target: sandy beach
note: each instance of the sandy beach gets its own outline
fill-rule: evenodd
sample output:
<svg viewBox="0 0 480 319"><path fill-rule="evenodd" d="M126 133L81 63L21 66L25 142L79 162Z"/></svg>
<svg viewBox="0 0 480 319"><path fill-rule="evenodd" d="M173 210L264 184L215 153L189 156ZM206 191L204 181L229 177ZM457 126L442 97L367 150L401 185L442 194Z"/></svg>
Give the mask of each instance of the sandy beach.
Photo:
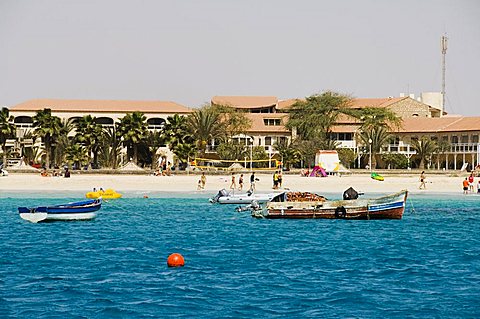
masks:
<svg viewBox="0 0 480 319"><path fill-rule="evenodd" d="M230 187L231 175L207 175L205 190L197 191L197 185L200 175L176 175L168 176L93 174L72 174L71 178L55 177L43 177L38 174L12 173L8 176L0 177L0 191L23 191L27 192L52 191L81 191L86 192L90 191L95 187L112 188L121 192L179 192L190 193L195 192L214 193L220 189ZM443 193L462 194L462 182L466 173L458 176L444 175L427 175L426 184L427 190L419 190L419 176L413 173L408 175L386 175L383 182L374 180L367 174L358 174L339 176L331 176L323 178L307 177L302 177L298 175L284 174L282 189L304 191L310 191L320 193L341 193L350 186L359 191L367 193L390 193L405 189L413 193ZM272 191L272 174L255 174L259 179L256 185L257 192L267 192ZM249 188L249 173L244 175L244 190ZM475 192L478 179L475 177Z"/></svg>

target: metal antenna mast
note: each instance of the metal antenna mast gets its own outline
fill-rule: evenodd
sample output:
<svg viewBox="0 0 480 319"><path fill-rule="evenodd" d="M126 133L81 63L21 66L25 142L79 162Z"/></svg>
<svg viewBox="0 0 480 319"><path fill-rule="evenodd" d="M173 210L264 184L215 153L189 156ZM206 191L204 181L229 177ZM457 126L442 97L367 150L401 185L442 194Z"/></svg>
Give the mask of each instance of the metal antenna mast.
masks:
<svg viewBox="0 0 480 319"><path fill-rule="evenodd" d="M442 62L442 107L444 111L445 109L445 94L446 94L445 90L446 66L446 58L447 46L447 42L448 38L447 38L446 34L441 37L441 42Z"/></svg>

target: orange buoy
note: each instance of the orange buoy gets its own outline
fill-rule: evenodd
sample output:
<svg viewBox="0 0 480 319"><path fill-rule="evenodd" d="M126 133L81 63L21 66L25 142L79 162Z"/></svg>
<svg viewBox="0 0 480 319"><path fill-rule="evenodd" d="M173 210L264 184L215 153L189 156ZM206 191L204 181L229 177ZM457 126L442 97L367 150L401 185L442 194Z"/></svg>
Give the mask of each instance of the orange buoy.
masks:
<svg viewBox="0 0 480 319"><path fill-rule="evenodd" d="M149 198L148 195L143 195L143 198Z"/></svg>
<svg viewBox="0 0 480 319"><path fill-rule="evenodd" d="M167 265L170 267L180 267L184 266L185 262L183 257L182 255L177 253L174 253L170 255L167 260Z"/></svg>

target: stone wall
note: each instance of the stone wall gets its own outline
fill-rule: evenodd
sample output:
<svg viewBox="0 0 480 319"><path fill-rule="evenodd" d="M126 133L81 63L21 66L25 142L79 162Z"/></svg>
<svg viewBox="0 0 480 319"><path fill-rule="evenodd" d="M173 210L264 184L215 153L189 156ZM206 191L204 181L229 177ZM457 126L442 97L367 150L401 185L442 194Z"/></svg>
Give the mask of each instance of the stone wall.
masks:
<svg viewBox="0 0 480 319"><path fill-rule="evenodd" d="M431 117L430 107L425 104L410 98L406 98L390 105L389 108L402 118L413 117Z"/></svg>

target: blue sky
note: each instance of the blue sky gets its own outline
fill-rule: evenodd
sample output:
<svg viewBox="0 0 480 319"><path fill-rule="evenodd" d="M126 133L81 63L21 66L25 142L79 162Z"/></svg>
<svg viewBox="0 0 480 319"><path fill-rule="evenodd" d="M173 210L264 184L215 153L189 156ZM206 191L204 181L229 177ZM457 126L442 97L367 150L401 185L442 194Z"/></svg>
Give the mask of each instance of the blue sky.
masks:
<svg viewBox="0 0 480 319"><path fill-rule="evenodd" d="M170 100L192 107L200 106L215 95L273 95L282 98L303 97L326 90L333 90L360 98L396 96L402 93L441 91L441 68L440 37L446 32L449 39L447 58L446 110L450 113L480 116L479 98L480 86L480 1L466 0L383 1L363 0L353 1L209 0L161 1L85 0L81 1L57 0L1 0L0 9L0 105L13 105L32 98Z"/></svg>

